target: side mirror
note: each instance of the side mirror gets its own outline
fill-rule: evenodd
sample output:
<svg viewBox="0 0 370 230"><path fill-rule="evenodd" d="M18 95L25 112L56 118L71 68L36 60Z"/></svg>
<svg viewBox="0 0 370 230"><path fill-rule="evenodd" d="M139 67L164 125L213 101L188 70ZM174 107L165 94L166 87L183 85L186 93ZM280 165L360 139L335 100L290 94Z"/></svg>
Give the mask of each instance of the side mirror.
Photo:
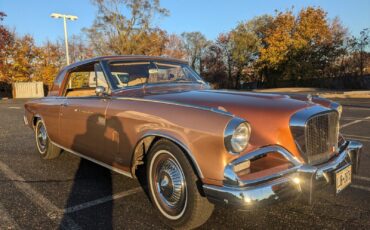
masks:
<svg viewBox="0 0 370 230"><path fill-rule="evenodd" d="M105 87L101 86L97 86L95 90L95 92L97 96L101 96L105 95L106 91Z"/></svg>

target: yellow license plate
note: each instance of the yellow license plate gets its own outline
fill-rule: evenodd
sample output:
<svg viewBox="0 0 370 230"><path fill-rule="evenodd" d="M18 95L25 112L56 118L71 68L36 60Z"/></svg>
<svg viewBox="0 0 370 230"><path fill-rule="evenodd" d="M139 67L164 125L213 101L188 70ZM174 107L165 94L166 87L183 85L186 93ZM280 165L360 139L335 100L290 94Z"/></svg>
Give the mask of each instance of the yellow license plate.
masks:
<svg viewBox="0 0 370 230"><path fill-rule="evenodd" d="M336 193L338 193L342 191L344 189L350 184L351 184L352 174L352 169L351 165L347 167L337 172L336 171L335 177L336 175Z"/></svg>

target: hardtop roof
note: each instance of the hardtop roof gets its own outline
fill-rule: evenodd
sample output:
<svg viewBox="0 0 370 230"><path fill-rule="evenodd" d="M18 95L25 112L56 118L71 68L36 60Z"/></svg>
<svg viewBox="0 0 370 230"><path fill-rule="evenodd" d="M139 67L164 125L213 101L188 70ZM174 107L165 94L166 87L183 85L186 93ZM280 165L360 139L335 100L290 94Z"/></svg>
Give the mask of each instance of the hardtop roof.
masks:
<svg viewBox="0 0 370 230"><path fill-rule="evenodd" d="M80 61L73 63L63 68L64 69L71 69L77 67L81 65L87 64L104 60L115 60L119 61L120 60L124 61L137 60L149 60L166 61L182 63L187 63L187 61L179 59L167 57L156 56L136 55L114 55L112 56L101 56Z"/></svg>

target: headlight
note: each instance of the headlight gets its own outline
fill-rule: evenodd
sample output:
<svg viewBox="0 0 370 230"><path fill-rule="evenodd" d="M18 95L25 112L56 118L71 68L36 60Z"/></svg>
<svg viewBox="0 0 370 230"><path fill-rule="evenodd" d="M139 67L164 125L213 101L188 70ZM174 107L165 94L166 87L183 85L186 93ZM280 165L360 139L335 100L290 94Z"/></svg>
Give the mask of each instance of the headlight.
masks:
<svg viewBox="0 0 370 230"><path fill-rule="evenodd" d="M239 118L233 118L229 123L225 131L225 146L228 151L233 154L237 154L243 151L247 148L249 142L251 131L250 125L246 122L243 120Z"/></svg>

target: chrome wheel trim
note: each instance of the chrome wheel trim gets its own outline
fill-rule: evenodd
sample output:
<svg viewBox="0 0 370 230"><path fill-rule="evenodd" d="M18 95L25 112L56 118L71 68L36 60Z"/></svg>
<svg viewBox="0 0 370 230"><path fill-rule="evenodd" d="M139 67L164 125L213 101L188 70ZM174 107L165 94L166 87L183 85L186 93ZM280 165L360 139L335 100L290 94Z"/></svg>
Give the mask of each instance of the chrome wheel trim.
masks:
<svg viewBox="0 0 370 230"><path fill-rule="evenodd" d="M185 183L184 178L182 174L182 171L174 160L169 158L169 159L163 161L160 166L156 171L155 179L155 184L160 196L162 202L163 202L170 207L174 207L184 198L183 194L185 193Z"/></svg>
<svg viewBox="0 0 370 230"><path fill-rule="evenodd" d="M160 150L155 153L150 163L149 172L149 177L150 189L153 196L153 199L160 212L167 218L171 220L176 220L182 217L185 212L187 206L187 202L188 196L185 177L182 169L179 163L175 157L168 151L164 150ZM157 158L162 155L163 153L169 157L159 164L157 168L153 169L154 164ZM177 215L172 215L165 209L174 210L179 209L180 207L180 211Z"/></svg>
<svg viewBox="0 0 370 230"><path fill-rule="evenodd" d="M36 141L38 149L40 153L41 154L42 154L46 153L47 149L48 141L48 137L46 129L42 121L40 121L37 123L36 130Z"/></svg>

